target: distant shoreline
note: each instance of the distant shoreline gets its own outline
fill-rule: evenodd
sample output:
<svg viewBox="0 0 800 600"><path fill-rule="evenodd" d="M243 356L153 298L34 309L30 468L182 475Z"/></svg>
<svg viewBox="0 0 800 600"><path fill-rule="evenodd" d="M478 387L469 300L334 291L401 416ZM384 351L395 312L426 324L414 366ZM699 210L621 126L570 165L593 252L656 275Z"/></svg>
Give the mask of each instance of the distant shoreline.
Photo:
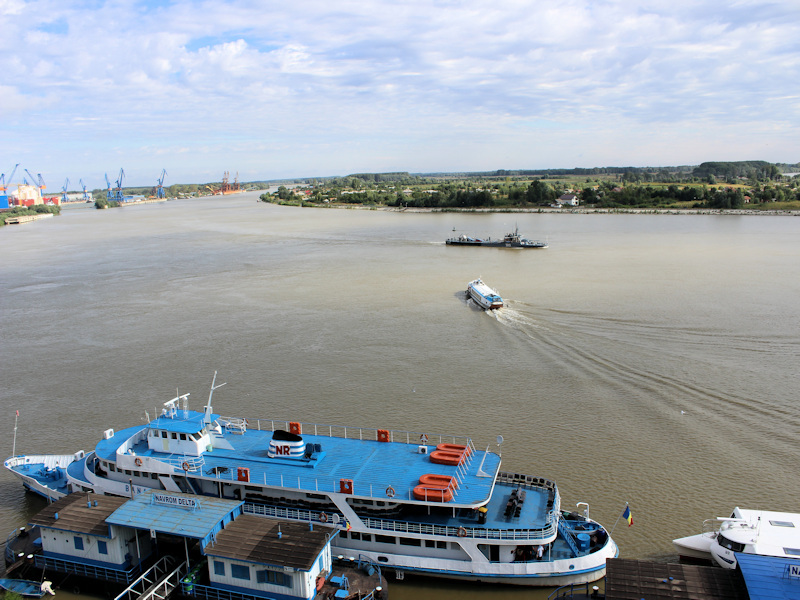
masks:
<svg viewBox="0 0 800 600"><path fill-rule="evenodd" d="M665 209L643 208L593 208L575 207L551 208L547 207L527 208L449 208L400 207L339 204L326 204L326 208L366 210L378 210L392 212L430 213L510 213L571 214L656 214L679 215L720 215L749 216L800 216L800 210L781 210L723 209Z"/></svg>

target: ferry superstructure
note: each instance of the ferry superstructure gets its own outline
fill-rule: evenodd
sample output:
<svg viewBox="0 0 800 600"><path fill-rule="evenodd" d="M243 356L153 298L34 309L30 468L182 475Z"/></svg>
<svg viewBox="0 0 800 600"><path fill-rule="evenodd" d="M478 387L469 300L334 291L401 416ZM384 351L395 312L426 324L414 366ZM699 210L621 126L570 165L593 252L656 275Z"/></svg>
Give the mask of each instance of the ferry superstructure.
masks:
<svg viewBox="0 0 800 600"><path fill-rule="evenodd" d="M282 420L224 417L212 412L211 394L203 412L188 410L188 394L169 400L160 415L144 424L117 431L108 428L92 452L77 452L63 471L69 492L92 492L130 497L150 488L243 500L246 512L304 522L332 524L341 529L331 548L335 554L366 557L402 576L406 573L519 585L550 586L594 581L604 576L606 559L617 556L617 546L601 525L588 517L588 504L582 513L562 511L558 486L546 478L502 472L500 451L479 450L471 439L417 432L300 423ZM5 461L5 467L22 479L28 489L54 498L67 492L55 482L47 483L45 465L18 455Z"/></svg>

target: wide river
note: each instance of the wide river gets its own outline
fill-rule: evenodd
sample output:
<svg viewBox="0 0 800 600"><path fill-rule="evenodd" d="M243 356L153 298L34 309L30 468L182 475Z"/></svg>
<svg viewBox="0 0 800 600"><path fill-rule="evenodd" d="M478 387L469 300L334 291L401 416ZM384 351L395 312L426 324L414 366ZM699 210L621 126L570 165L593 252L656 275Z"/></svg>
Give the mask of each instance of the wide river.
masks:
<svg viewBox="0 0 800 600"><path fill-rule="evenodd" d="M103 211L69 206L56 218L0 229L0 362L2 369L3 458L13 452L15 410L19 410L17 453L64 453L93 448L104 429L134 425L178 391L191 393L190 407L204 405L215 370L227 385L214 394L214 411L229 415L467 435L481 448L500 445L504 470L549 477L559 484L565 509L588 501L592 517L612 528L628 501L634 518L630 528L621 519L613 533L623 557L675 560L671 539L700 531L703 519L729 514L734 506L800 512L800 410L800 218L780 216L411 213L281 207L258 202L255 192L234 197L182 200ZM388 576L393 599L546 598L547 592L452 583L407 576L401 583ZM0 475L0 536L18 527L45 505L4 471ZM443 241L455 232L496 238L517 226L528 237L550 241L546 251L448 247ZM480 311L463 297L467 282L479 276L502 294L507 306L493 314Z"/></svg>

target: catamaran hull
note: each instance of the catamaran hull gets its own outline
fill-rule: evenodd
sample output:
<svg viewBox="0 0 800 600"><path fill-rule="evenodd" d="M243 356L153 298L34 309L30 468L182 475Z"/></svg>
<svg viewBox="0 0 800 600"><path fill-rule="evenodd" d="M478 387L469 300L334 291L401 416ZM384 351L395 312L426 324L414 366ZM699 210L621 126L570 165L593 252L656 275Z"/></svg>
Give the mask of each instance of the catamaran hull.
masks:
<svg viewBox="0 0 800 600"><path fill-rule="evenodd" d="M716 536L716 532L707 532L673 540L673 544L681 559L686 559L696 561L712 561L711 549L711 545Z"/></svg>

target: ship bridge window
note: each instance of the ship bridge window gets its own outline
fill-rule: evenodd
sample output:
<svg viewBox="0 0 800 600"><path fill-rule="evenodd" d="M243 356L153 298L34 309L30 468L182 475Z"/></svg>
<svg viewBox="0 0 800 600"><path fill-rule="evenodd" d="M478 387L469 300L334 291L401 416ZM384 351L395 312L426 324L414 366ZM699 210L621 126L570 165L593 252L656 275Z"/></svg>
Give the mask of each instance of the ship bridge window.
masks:
<svg viewBox="0 0 800 600"><path fill-rule="evenodd" d="M187 438L186 434L182 433L180 434L180 438L182 441L186 441L187 439Z"/></svg>
<svg viewBox="0 0 800 600"><path fill-rule="evenodd" d="M746 546L744 544L730 540L723 535L718 533L717 541L722 547L735 552L742 552Z"/></svg>
<svg viewBox="0 0 800 600"><path fill-rule="evenodd" d="M794 523L786 521L776 521L770 520L769 522L772 526L781 527L788 527L792 528L794 527Z"/></svg>
<svg viewBox="0 0 800 600"><path fill-rule="evenodd" d="M177 434L176 432L172 432L171 435L171 439L176 440L177 440Z"/></svg>
<svg viewBox="0 0 800 600"><path fill-rule="evenodd" d="M165 439L168 438L167 432L162 430L161 433L161 437Z"/></svg>
<svg viewBox="0 0 800 600"><path fill-rule="evenodd" d="M800 549L790 548L784 548L784 552L788 555L796 556L800 556Z"/></svg>

